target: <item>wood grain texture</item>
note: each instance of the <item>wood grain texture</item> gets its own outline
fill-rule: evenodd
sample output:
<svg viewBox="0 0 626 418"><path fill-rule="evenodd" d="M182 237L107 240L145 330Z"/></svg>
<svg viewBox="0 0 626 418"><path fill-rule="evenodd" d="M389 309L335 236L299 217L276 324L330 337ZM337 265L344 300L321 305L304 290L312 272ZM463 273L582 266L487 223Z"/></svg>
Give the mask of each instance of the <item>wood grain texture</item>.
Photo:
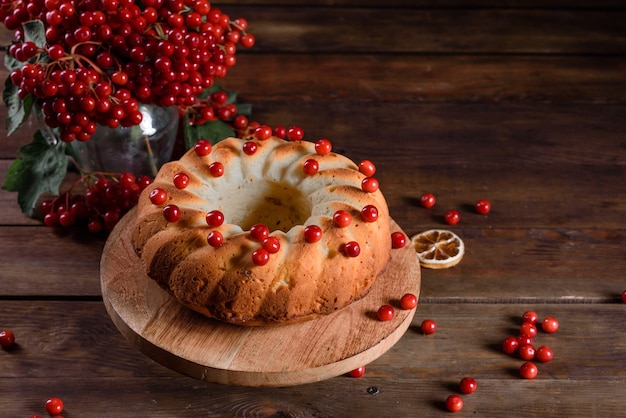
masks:
<svg viewBox="0 0 626 418"><path fill-rule="evenodd" d="M478 392L465 398L464 415L505 416L514 408L519 417L550 416L586 417L619 416L626 375L624 369L613 366L626 356L626 345L606 343L605 336L611 334L614 342L625 341L624 329L621 325L622 305L484 304L420 304L410 329L395 347L366 367L366 376L356 379L343 376L316 383L278 389L229 387L200 381L177 374L148 359L120 337L100 302L74 302L72 311L68 311L66 302L19 302L2 302L0 312L4 323L17 333L19 346L16 350L3 353L3 366L0 370L0 394L7 416L22 416L41 412L43 402L47 396L60 396L65 402L68 416L148 416L153 417L242 416L336 417L357 415L368 417L378 410L393 416L412 417L417 409L424 417L443 414L442 403L450 393L454 393L461 377L471 375L478 380ZM499 352L500 341L517 331L520 314L528 309L535 309L541 316L554 315L561 320L559 331L552 335L540 334L535 341L550 346L556 353L551 363L539 364L540 375L532 382L518 378L516 372L522 360ZM416 329L424 318L434 318L439 326L437 334L422 336ZM595 323L594 333L587 332L580 324ZM377 387L378 393L368 394L368 387ZM105 393L117 394L103 399Z"/></svg>

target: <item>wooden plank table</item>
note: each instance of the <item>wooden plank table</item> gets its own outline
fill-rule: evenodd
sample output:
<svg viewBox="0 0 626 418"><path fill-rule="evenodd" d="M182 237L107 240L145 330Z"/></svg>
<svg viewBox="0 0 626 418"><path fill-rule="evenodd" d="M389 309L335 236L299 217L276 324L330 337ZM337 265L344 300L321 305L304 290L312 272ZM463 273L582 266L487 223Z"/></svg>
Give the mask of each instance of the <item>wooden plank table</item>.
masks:
<svg viewBox="0 0 626 418"><path fill-rule="evenodd" d="M390 0L385 2L348 0L317 2L225 0L219 4L230 16L246 17L258 43L252 50L244 52L222 85L253 105L253 118L271 125L301 124L308 138L329 137L338 150L356 160L367 158L374 160L393 218L410 235L431 228L451 228L466 241L466 256L458 266L445 270L423 270L420 304L408 332L390 351L367 366L365 376L357 379L343 376L305 385L282 388L243 388L207 383L178 374L144 356L122 337L105 311L100 291L99 262L105 240L100 237L55 231L21 214L12 193L0 191L0 328L16 332L18 348L0 351L0 401L3 417L44 416L43 402L53 395L65 400L67 417L158 417L285 416L296 417L444 416L444 402L465 375L477 379L478 391L464 397L465 406L458 416L577 417L626 417L626 307L619 297L626 287L626 11L621 1L414 1ZM499 347L504 337L517 334L521 314L529 309L561 320L557 334L539 334L537 344L549 345L555 352L552 362L539 364L539 375L532 381L517 377L521 359L503 354ZM31 141L28 129L0 141L0 182L21 145ZM487 217L473 213L472 205L480 198L490 199L493 210ZM442 223L445 210L460 209L462 221L452 228ZM418 331L422 319L435 319L439 331L427 337ZM437 195L436 207L426 210L417 202L424 191ZM0 37L7 44L11 36L5 31Z"/></svg>

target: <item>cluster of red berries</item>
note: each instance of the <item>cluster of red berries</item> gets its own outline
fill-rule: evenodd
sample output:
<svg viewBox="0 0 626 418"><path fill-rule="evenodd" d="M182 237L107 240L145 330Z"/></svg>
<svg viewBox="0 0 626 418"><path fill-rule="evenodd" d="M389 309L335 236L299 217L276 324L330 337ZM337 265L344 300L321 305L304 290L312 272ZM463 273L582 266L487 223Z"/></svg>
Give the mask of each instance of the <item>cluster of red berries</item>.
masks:
<svg viewBox="0 0 626 418"><path fill-rule="evenodd" d="M546 333L554 333L558 330L559 324L557 319L551 316L545 317L540 323L537 313L533 311L525 311L522 316L522 323L519 330L519 334L515 337L511 336L507 337L502 343L502 351L507 354L512 355L517 354L519 358L525 361L520 368L520 377L527 379L532 379L536 377L538 373L538 367L530 360L536 360L543 363L551 361L553 357L553 352L551 348L545 345L540 346L536 348L533 344L533 339L537 336L539 327Z"/></svg>
<svg viewBox="0 0 626 418"><path fill-rule="evenodd" d="M86 225L88 230L93 233L98 233L102 231L110 232L124 214L136 205L140 194L153 180L147 176L137 177L130 173L124 173L118 176L99 173L94 173L83 176L66 191L53 199L42 201L41 210L45 225L53 227L68 227Z"/></svg>
<svg viewBox="0 0 626 418"><path fill-rule="evenodd" d="M459 211L455 209L449 209L444 215L444 220L446 224L451 225L455 225L461 220L461 215ZM489 213L491 209L491 205L489 201L485 199L479 199L474 206L476 212L480 214L485 215ZM420 198L420 204L425 208L431 208L435 205L436 201L436 197L431 193L423 193Z"/></svg>
<svg viewBox="0 0 626 418"><path fill-rule="evenodd" d="M138 109L140 103L152 103L162 107L175 106L184 109L196 106L199 94L213 85L215 77L223 77L236 62L237 44L250 48L255 42L254 36L247 32L247 21L241 18L232 20L206 0L44 0L36 2L24 0L1 0L0 5L0 19L8 29L15 30L17 41L9 49L10 56L25 64L11 72L10 80L17 87L20 100L32 94L43 111L46 125L59 129L59 136L62 141L88 140L98 124L111 127L138 125L143 117ZM34 20L41 21L45 30L45 47L25 39L22 23ZM235 113L230 107L220 111L233 117Z"/></svg>

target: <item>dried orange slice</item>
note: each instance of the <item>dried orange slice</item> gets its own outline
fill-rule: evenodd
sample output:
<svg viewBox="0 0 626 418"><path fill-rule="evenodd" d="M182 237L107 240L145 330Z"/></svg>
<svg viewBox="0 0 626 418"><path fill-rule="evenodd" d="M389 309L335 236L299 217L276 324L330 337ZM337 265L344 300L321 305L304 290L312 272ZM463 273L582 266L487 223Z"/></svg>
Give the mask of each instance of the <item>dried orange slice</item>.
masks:
<svg viewBox="0 0 626 418"><path fill-rule="evenodd" d="M464 254L464 244L459 236L448 230L433 229L414 235L411 239L412 244L416 251L421 265L426 268L437 269L442 269L454 266L460 262Z"/></svg>

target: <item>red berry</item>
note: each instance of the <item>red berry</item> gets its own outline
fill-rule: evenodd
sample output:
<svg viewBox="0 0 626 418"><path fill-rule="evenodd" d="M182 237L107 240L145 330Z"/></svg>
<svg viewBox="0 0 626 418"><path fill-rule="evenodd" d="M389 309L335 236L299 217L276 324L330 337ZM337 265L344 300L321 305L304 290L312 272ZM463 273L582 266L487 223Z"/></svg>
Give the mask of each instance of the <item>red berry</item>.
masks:
<svg viewBox="0 0 626 418"><path fill-rule="evenodd" d="M277 253L280 249L280 242L276 237L270 236L269 236L262 241L262 246L268 253L272 254Z"/></svg>
<svg viewBox="0 0 626 418"><path fill-rule="evenodd" d="M369 222L373 222L377 220L378 218L378 212L377 208L373 205L366 205L361 211L361 216L364 221Z"/></svg>
<svg viewBox="0 0 626 418"><path fill-rule="evenodd" d="M298 126L293 126L287 129L287 139L291 140L292 141L298 141L303 139L304 137L304 132L302 128Z"/></svg>
<svg viewBox="0 0 626 418"><path fill-rule="evenodd" d="M437 329L436 321L429 319L422 321L420 328L423 334L428 335L434 334Z"/></svg>
<svg viewBox="0 0 626 418"><path fill-rule="evenodd" d="M378 190L379 188L379 183L377 179L373 177L367 177L362 180L362 190L368 193L372 193Z"/></svg>
<svg viewBox="0 0 626 418"><path fill-rule="evenodd" d="M532 379L536 377L538 373L538 370L535 364L531 362L525 362L520 368L520 376L525 379Z"/></svg>
<svg viewBox="0 0 626 418"><path fill-rule="evenodd" d="M159 205L163 203L167 200L167 194L165 190L159 188L155 188L150 192L149 197L150 201L155 205Z"/></svg>
<svg viewBox="0 0 626 418"><path fill-rule="evenodd" d="M530 323L523 323L520 327L520 334L530 336L528 337L534 338L537 334L537 329L535 325Z"/></svg>
<svg viewBox="0 0 626 418"><path fill-rule="evenodd" d="M222 225L224 221L224 216L222 212L217 210L213 210L213 211L208 212L206 216L206 221L209 226L214 227L218 227Z"/></svg>
<svg viewBox="0 0 626 418"><path fill-rule="evenodd" d="M466 377L461 379L459 386L461 393L466 394L470 394L476 391L477 387L477 383L475 379L468 377Z"/></svg>
<svg viewBox="0 0 626 418"><path fill-rule="evenodd" d="M435 205L436 201L436 199L434 195L430 193L424 193L420 198L420 204L425 208L431 208Z"/></svg>
<svg viewBox="0 0 626 418"><path fill-rule="evenodd" d="M388 321L392 319L393 319L395 312L393 307L389 305L385 304L380 307L377 312L377 316L380 321Z"/></svg>
<svg viewBox="0 0 626 418"><path fill-rule="evenodd" d="M268 237L270 232L268 227L266 225L262 224L256 224L252 226L250 230L250 234L251 238L257 241L261 242Z"/></svg>
<svg viewBox="0 0 626 418"><path fill-rule="evenodd" d="M314 243L320 241L322 237L322 230L319 226L315 225L310 225L304 228L304 239L309 243Z"/></svg>
<svg viewBox="0 0 626 418"><path fill-rule="evenodd" d="M391 235L392 244L392 248L396 249L405 247L407 241L406 236L404 233L397 231L398 232L393 232Z"/></svg>
<svg viewBox="0 0 626 418"><path fill-rule="evenodd" d="M335 225L341 228L343 228L349 226L351 222L352 218L349 212L348 212L344 210L337 210L333 216L333 221Z"/></svg>
<svg viewBox="0 0 626 418"><path fill-rule="evenodd" d="M446 407L447 410L451 412L457 412L462 410L463 404L463 400L462 400L461 396L454 394L448 396L445 403Z"/></svg>
<svg viewBox="0 0 626 418"><path fill-rule="evenodd" d="M252 155L257 151L258 147L256 143L252 141L248 141L244 143L243 148L244 153L248 155Z"/></svg>
<svg viewBox="0 0 626 418"><path fill-rule="evenodd" d="M445 222L450 225L456 225L460 220L460 213L456 210L450 210L445 213L444 218Z"/></svg>
<svg viewBox="0 0 626 418"><path fill-rule="evenodd" d="M57 415L61 413L62 413L64 406L62 400L58 398L50 398L46 401L45 406L45 408L47 412L51 415Z"/></svg>
<svg viewBox="0 0 626 418"><path fill-rule="evenodd" d="M536 312L532 311L527 311L523 313L522 317L522 321L523 323L527 323L536 324L538 321L538 316Z"/></svg>
<svg viewBox="0 0 626 418"><path fill-rule="evenodd" d="M529 336L524 334L521 334L517 336L517 341L519 345L519 347L522 347L523 345L532 344L533 338Z"/></svg>
<svg viewBox="0 0 626 418"><path fill-rule="evenodd" d="M303 170L307 175L311 176L317 173L319 169L319 163L314 159L309 159L304 162L303 166Z"/></svg>
<svg viewBox="0 0 626 418"><path fill-rule="evenodd" d="M210 231L207 237L207 240L208 244L214 247L220 247L223 243L224 239L222 234L218 231Z"/></svg>
<svg viewBox="0 0 626 418"><path fill-rule="evenodd" d="M189 184L190 179L188 175L184 173L179 173L174 176L173 181L174 185L179 189L185 189Z"/></svg>
<svg viewBox="0 0 626 418"><path fill-rule="evenodd" d="M535 351L535 357L538 361L543 362L548 362L552 360L553 356L553 351L547 346L539 346Z"/></svg>
<svg viewBox="0 0 626 418"><path fill-rule="evenodd" d="M214 162L210 164L208 168L210 173L213 177L219 177L223 176L225 171L224 166L221 162Z"/></svg>
<svg viewBox="0 0 626 418"><path fill-rule="evenodd" d="M15 340L15 337L13 332L9 330L2 330L4 331L0 331L0 346L3 347L10 347L14 344Z"/></svg>
<svg viewBox="0 0 626 418"><path fill-rule="evenodd" d="M211 144L208 140L202 139L201 138L194 146L194 150L198 156L205 156L210 154L212 149L212 145Z"/></svg>
<svg viewBox="0 0 626 418"><path fill-rule="evenodd" d="M626 304L626 291L625 289L622 293L621 297L624 304L625 302Z"/></svg>
<svg viewBox="0 0 626 418"><path fill-rule="evenodd" d="M365 372L365 366L361 366L349 372L349 376L354 378L358 378L363 376Z"/></svg>
<svg viewBox="0 0 626 418"><path fill-rule="evenodd" d="M547 333L553 333L557 331L559 326L559 323L557 319L549 316L549 317L544 318L541 324L543 330Z"/></svg>
<svg viewBox="0 0 626 418"><path fill-rule="evenodd" d="M253 250L252 257L253 263L259 266L262 266L268 263L269 259L269 255L268 251L262 248L254 251Z"/></svg>
<svg viewBox="0 0 626 418"><path fill-rule="evenodd" d="M254 132L255 137L259 139L260 140L265 140L269 139L272 135L272 129L270 126L266 125L262 125L258 127L257 127Z"/></svg>
<svg viewBox="0 0 626 418"><path fill-rule="evenodd" d="M359 171L363 174L368 177L372 177L375 173L376 172L376 168L374 164L369 160L362 160L358 165Z"/></svg>
<svg viewBox="0 0 626 418"><path fill-rule="evenodd" d="M344 254L350 257L357 257L360 253L360 247L358 243L354 241L352 241L347 243L343 246L343 250Z"/></svg>
<svg viewBox="0 0 626 418"><path fill-rule="evenodd" d="M417 305L418 302L417 297L413 294L411 293L407 293L402 296L400 300L400 304L402 308L407 310L414 309Z"/></svg>
<svg viewBox="0 0 626 418"><path fill-rule="evenodd" d="M478 200L475 206L475 210L480 214L485 215L489 213L491 208L490 202L484 199Z"/></svg>
<svg viewBox="0 0 626 418"><path fill-rule="evenodd" d="M163 214L164 216L167 221L172 223L177 222L180 218L181 215L180 210L176 205L171 204L166 206L163 209Z"/></svg>
<svg viewBox="0 0 626 418"><path fill-rule="evenodd" d="M505 338L505 339L502 343L502 351L507 354L513 354L517 352L519 347L519 343L516 338L510 336L510 337Z"/></svg>
<svg viewBox="0 0 626 418"><path fill-rule="evenodd" d="M526 344L519 347L518 352L519 357L524 360L532 360L535 356L535 348L530 344Z"/></svg>
<svg viewBox="0 0 626 418"><path fill-rule="evenodd" d="M322 138L315 143L315 149L318 155L325 155L330 153L332 149L332 145L330 141L328 139Z"/></svg>

